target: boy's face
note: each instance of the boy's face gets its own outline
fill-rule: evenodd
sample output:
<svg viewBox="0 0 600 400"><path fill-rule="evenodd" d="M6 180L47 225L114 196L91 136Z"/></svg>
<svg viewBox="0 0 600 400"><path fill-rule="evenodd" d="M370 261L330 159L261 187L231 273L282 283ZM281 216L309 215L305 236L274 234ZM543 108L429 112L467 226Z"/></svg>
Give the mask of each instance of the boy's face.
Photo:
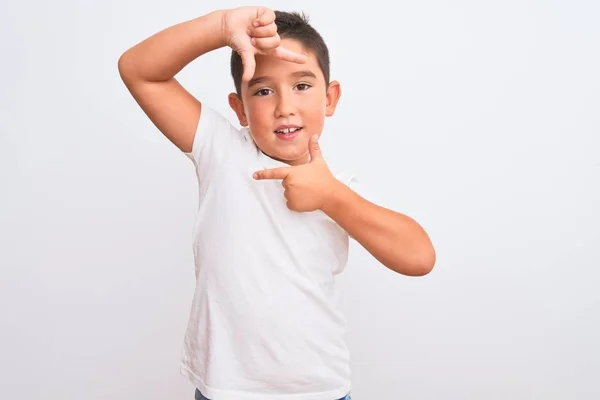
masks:
<svg viewBox="0 0 600 400"><path fill-rule="evenodd" d="M283 39L280 45L295 52L306 54L308 59L306 63L300 64L281 60L271 56L255 55L256 67L254 76L248 83L242 82L241 99L233 92L229 97L229 103L237 115L242 126L248 126L255 142L262 152L273 158L291 165L303 164L309 161L308 148L309 139L313 134L321 135L323 129L325 117L333 115L341 93L339 83L334 81L327 87L324 76L314 55L306 51L299 41L291 39Z"/></svg>

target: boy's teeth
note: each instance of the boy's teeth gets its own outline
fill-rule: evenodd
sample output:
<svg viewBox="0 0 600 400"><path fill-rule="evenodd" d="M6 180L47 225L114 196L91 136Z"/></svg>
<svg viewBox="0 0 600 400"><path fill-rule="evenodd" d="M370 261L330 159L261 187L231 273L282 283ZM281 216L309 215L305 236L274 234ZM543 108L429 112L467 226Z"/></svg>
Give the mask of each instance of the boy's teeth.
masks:
<svg viewBox="0 0 600 400"><path fill-rule="evenodd" d="M301 128L288 128L284 129L275 131L278 133L282 133L287 134L292 133L300 129Z"/></svg>

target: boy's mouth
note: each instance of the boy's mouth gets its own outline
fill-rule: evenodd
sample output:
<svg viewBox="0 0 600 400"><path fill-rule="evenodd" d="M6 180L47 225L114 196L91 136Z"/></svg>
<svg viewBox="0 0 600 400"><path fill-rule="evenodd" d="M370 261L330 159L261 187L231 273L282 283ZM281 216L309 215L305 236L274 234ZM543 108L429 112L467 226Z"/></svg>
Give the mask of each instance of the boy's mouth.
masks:
<svg viewBox="0 0 600 400"><path fill-rule="evenodd" d="M277 128L274 132L277 138L286 141L291 141L301 133L302 127L294 125L282 125Z"/></svg>
<svg viewBox="0 0 600 400"><path fill-rule="evenodd" d="M295 134L301 130L303 128L295 125L283 125L279 127L273 132L279 135L290 135Z"/></svg>

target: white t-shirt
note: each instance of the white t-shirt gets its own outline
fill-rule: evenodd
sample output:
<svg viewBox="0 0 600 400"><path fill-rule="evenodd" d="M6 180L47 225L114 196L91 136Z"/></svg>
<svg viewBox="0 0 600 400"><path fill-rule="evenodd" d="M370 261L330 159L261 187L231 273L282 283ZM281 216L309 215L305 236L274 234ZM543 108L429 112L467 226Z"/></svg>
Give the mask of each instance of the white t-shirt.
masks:
<svg viewBox="0 0 600 400"><path fill-rule="evenodd" d="M349 236L341 227L321 211L298 213L287 208L280 179L255 181L251 175L258 170L288 165L268 157L257 148L247 128L238 130L225 118L204 104L191 152L186 154L195 164L199 186L199 206L193 244L195 262L196 286L182 353L181 372L210 400L334 400L345 396L351 389L350 355L345 342L346 320L336 306L337 298L334 276L344 270L348 256ZM350 186L352 178L337 178Z"/></svg>

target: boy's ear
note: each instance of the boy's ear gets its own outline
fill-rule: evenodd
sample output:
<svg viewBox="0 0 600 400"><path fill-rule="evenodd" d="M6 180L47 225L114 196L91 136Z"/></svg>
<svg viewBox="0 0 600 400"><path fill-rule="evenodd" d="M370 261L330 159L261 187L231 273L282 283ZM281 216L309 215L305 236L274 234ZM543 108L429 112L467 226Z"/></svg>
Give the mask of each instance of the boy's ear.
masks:
<svg viewBox="0 0 600 400"><path fill-rule="evenodd" d="M248 123L244 108L243 102L237 93L230 93L228 97L229 103L230 106L237 116L241 126L246 127L248 126Z"/></svg>
<svg viewBox="0 0 600 400"><path fill-rule="evenodd" d="M325 115L329 117L333 115L341 95L341 87L339 81L331 81L328 87L326 94L326 111Z"/></svg>

